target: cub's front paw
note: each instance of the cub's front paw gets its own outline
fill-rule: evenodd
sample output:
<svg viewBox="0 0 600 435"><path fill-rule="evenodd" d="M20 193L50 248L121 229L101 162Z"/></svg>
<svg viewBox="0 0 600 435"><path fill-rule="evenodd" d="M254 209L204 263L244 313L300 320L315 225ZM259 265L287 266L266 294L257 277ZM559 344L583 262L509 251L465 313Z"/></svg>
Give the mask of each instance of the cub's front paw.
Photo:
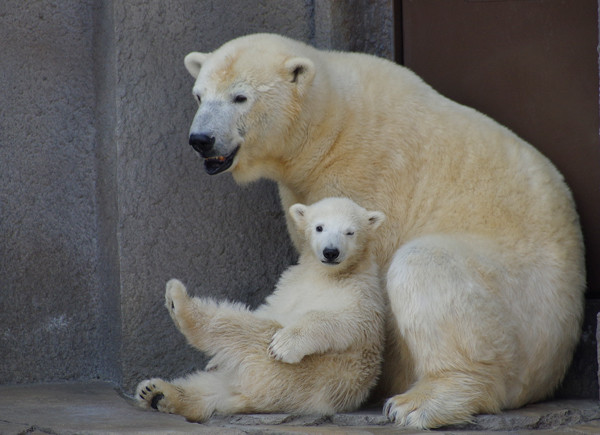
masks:
<svg viewBox="0 0 600 435"><path fill-rule="evenodd" d="M178 327L179 323L177 318L182 306L188 302L189 298L187 291L182 282L176 279L171 279L166 283L165 299L165 303L170 315Z"/></svg>
<svg viewBox="0 0 600 435"><path fill-rule="evenodd" d="M292 328L282 328L274 334L268 349L268 353L270 357L283 362L292 364L300 362L304 356L309 354L302 349L303 342L297 331Z"/></svg>
<svg viewBox="0 0 600 435"><path fill-rule="evenodd" d="M136 390L135 398L138 405L143 408L152 408L159 411L167 413L173 413L175 410L168 395L167 391L170 388L165 388L168 384L164 381L160 379L149 379L139 383Z"/></svg>

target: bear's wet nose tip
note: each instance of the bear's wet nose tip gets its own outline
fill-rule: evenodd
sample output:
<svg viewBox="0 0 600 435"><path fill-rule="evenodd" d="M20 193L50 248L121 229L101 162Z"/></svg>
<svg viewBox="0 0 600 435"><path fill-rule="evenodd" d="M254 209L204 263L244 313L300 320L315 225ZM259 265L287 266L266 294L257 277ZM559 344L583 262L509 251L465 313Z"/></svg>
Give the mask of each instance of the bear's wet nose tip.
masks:
<svg viewBox="0 0 600 435"><path fill-rule="evenodd" d="M198 152L203 155L211 151L213 147L215 142L215 138L209 134L203 133L195 133L190 135L189 140L189 144Z"/></svg>
<svg viewBox="0 0 600 435"><path fill-rule="evenodd" d="M325 248L323 251L323 255L327 261L332 261L338 258L339 254L339 250L336 248Z"/></svg>

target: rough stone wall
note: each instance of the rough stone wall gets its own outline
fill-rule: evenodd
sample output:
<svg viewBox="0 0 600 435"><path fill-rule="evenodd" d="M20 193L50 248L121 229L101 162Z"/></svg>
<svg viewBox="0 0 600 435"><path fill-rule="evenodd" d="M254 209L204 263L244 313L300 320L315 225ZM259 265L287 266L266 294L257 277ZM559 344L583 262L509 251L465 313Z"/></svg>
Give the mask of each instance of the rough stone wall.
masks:
<svg viewBox="0 0 600 435"><path fill-rule="evenodd" d="M94 4L90 1L62 0L35 2L7 0L0 3L0 39L2 43L0 68L0 228L0 382L25 382L87 378L115 378L117 371L116 353L119 318L109 300L117 294L115 289L104 289L98 274L98 233L96 192L95 68L93 41Z"/></svg>
<svg viewBox="0 0 600 435"><path fill-rule="evenodd" d="M326 0L314 0L314 37L311 42L318 48L371 53L381 57L393 59L394 55L394 25L393 0L348 0L344 1Z"/></svg>
<svg viewBox="0 0 600 435"><path fill-rule="evenodd" d="M255 1L180 0L172 1L50 0L42 2L4 1L0 3L0 88L3 99L0 120L0 383L100 379L114 381L129 391L139 379L154 375L177 376L204 365L202 355L188 347L173 325L163 305L164 283L173 276L185 281L193 294L227 298L257 305L270 292L281 271L295 259L274 184L263 181L240 189L227 174L208 177L197 154L187 145L187 132L197 106L191 97L192 80L183 66L183 56L191 50L209 51L236 36L254 32L277 32L327 48L359 50L392 57L391 2L315 0Z"/></svg>
<svg viewBox="0 0 600 435"><path fill-rule="evenodd" d="M305 40L310 27L308 10L303 2L200 2L191 0L174 2L116 1L114 12L117 74L116 93L117 119L117 164L121 290L122 337L123 382L127 389L148 376L176 376L203 367L202 355L187 346L183 337L174 327L164 307L164 285L169 278L176 277L187 283L192 294L234 299L256 306L270 291L281 272L293 259L294 254L286 233L284 220L274 183L262 182L239 189L228 174L212 177L205 174L202 161L187 143L189 126L197 106L191 95L193 80L183 66L183 56L192 50L211 51L231 38L252 32L274 31Z"/></svg>

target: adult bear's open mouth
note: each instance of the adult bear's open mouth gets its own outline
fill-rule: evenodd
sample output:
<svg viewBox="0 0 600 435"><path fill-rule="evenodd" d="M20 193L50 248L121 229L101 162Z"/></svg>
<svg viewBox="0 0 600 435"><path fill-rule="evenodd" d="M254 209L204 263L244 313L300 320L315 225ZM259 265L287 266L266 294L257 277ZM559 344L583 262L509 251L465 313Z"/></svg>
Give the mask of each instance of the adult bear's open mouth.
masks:
<svg viewBox="0 0 600 435"><path fill-rule="evenodd" d="M240 147L238 145L228 156L219 156L209 157L205 158L204 163L205 171L210 175L214 175L222 172L230 168L237 153Z"/></svg>

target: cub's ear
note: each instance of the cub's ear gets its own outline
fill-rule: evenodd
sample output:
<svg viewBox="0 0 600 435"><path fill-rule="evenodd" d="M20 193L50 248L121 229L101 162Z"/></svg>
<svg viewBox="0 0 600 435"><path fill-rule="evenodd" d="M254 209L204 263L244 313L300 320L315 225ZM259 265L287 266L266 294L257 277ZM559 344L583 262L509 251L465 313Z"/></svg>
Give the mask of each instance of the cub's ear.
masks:
<svg viewBox="0 0 600 435"><path fill-rule="evenodd" d="M316 72L314 64L310 59L297 57L286 60L284 65L287 76L291 83L295 83L300 91L302 92L311 84Z"/></svg>
<svg viewBox="0 0 600 435"><path fill-rule="evenodd" d="M385 220L386 219L385 215L381 212L377 211L369 211L367 215L369 227L373 230L374 230L380 226Z"/></svg>
<svg viewBox="0 0 600 435"><path fill-rule="evenodd" d="M307 206L298 203L291 206L289 210L290 214L294 221L297 226L301 228L304 226L305 220L305 216L307 208Z"/></svg>
<svg viewBox="0 0 600 435"><path fill-rule="evenodd" d="M185 66L188 71L192 76L192 77L197 78L203 63L205 62L209 55L208 53L192 52L185 56L184 61Z"/></svg>

